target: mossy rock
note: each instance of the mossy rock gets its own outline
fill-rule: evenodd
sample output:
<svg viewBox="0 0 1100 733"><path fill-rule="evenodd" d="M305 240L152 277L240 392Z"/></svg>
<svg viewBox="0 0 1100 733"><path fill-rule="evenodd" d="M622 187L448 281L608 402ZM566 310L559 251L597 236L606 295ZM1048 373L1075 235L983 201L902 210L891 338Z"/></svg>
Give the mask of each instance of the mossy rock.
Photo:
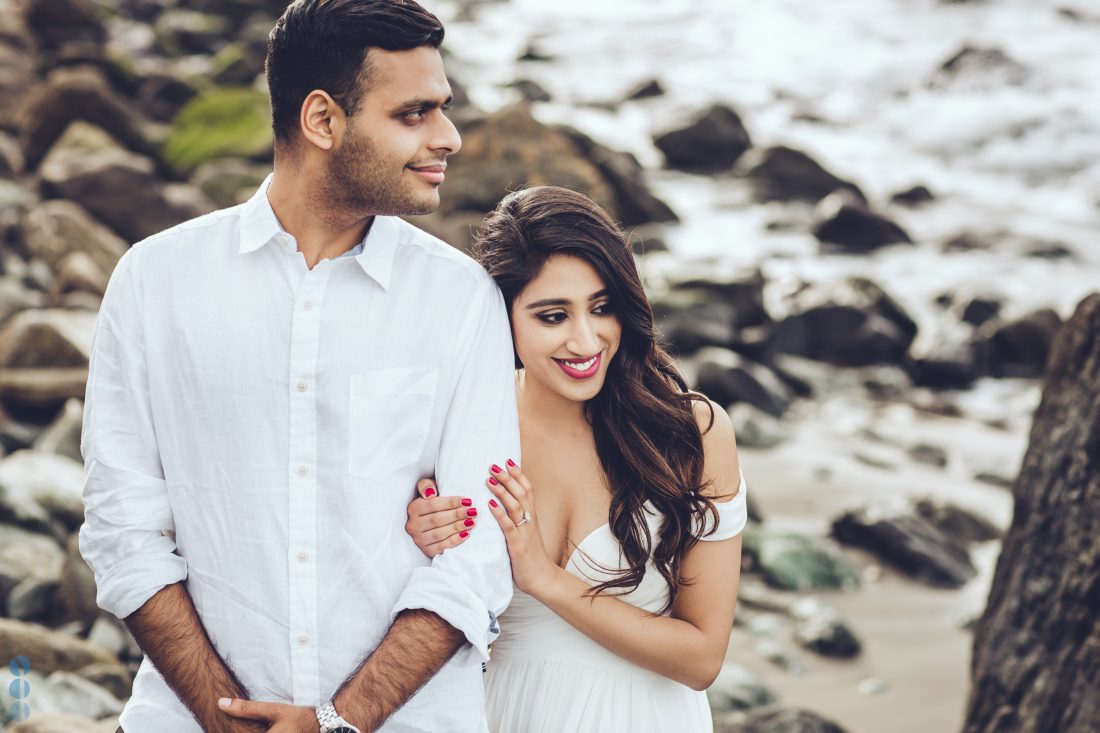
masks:
<svg viewBox="0 0 1100 733"><path fill-rule="evenodd" d="M859 587L860 579L858 568L842 552L838 546L828 539L792 532L778 531L763 527L749 525L743 536L743 551L754 567L770 586L781 589L800 591L835 589L854 589Z"/></svg>
<svg viewBox="0 0 1100 733"><path fill-rule="evenodd" d="M269 103L265 93L257 89L242 87L211 89L201 93L184 107L177 116L163 150L164 159L177 171L188 172L204 162L223 157L255 157L270 151L273 144Z"/></svg>

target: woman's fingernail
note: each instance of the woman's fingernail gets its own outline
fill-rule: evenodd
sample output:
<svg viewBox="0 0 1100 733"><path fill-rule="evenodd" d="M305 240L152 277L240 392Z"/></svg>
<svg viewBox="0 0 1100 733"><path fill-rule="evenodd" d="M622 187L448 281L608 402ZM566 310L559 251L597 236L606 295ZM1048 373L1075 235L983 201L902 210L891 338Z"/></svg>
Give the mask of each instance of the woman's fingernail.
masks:
<svg viewBox="0 0 1100 733"><path fill-rule="evenodd" d="M489 478L489 483L494 486L499 485L499 483L496 478L492 477Z"/></svg>
<svg viewBox="0 0 1100 733"><path fill-rule="evenodd" d="M472 517L476 517L478 512L477 508L469 508L466 512L467 516Z"/></svg>
<svg viewBox="0 0 1100 733"><path fill-rule="evenodd" d="M223 697L218 700L218 705L224 708L230 706L231 699Z"/></svg>
<svg viewBox="0 0 1100 733"><path fill-rule="evenodd" d="M472 505L472 500L469 498L464 498L460 501L462 505L468 507Z"/></svg>
<svg viewBox="0 0 1100 733"><path fill-rule="evenodd" d="M501 468L495 464L491 466L491 471L494 473L499 473L501 472Z"/></svg>
<svg viewBox="0 0 1100 733"><path fill-rule="evenodd" d="M489 504L495 508L499 506L495 500L496 499L490 499Z"/></svg>
<svg viewBox="0 0 1100 733"><path fill-rule="evenodd" d="M469 536L469 532L465 530L461 532L460 531L459 536L464 539Z"/></svg>
<svg viewBox="0 0 1100 733"><path fill-rule="evenodd" d="M517 466L516 465L516 464L512 459L508 459L507 462L508 466L513 467Z"/></svg>
<svg viewBox="0 0 1100 733"><path fill-rule="evenodd" d="M431 497L435 495L436 493L435 489L431 488L429 488L425 490L425 496L430 498Z"/></svg>
<svg viewBox="0 0 1100 733"><path fill-rule="evenodd" d="M466 527L470 527L474 526L475 522L473 519L467 518L469 519L464 520L464 524Z"/></svg>

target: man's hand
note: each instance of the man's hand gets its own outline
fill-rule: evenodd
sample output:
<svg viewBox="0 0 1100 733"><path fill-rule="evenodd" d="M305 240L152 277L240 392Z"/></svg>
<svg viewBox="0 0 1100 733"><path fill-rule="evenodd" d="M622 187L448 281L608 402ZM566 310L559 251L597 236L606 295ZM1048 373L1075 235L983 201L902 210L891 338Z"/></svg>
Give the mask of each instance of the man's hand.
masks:
<svg viewBox="0 0 1100 733"><path fill-rule="evenodd" d="M319 724L316 714L315 708L295 706L280 703L221 698L218 706L229 715L238 718L265 721L268 725L268 733L319 733Z"/></svg>

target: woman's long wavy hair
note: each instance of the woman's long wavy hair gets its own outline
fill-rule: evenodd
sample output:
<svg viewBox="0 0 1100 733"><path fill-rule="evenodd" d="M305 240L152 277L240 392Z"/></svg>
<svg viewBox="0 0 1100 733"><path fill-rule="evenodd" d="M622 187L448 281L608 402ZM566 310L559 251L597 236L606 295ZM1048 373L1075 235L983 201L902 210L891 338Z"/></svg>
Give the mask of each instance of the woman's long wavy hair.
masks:
<svg viewBox="0 0 1100 733"><path fill-rule="evenodd" d="M647 299L629 245L618 226L604 210L582 194L560 187L542 186L516 191L505 197L483 223L474 244L473 254L500 286L510 314L516 298L541 271L548 259L558 254L582 258L596 270L609 292L612 308L622 327L619 350L609 364L603 389L584 406L611 497L608 525L621 547L626 567L613 578L593 587L590 593L631 591L639 586L650 558L668 585L669 597L663 612L670 610L681 588L691 582L682 575L683 558L698 540L698 528L717 526L715 505L702 494L704 461L702 438L694 410L696 400L710 407L705 397L690 390L666 351L659 345L652 310ZM645 517L647 501L664 517L658 538L651 537Z"/></svg>

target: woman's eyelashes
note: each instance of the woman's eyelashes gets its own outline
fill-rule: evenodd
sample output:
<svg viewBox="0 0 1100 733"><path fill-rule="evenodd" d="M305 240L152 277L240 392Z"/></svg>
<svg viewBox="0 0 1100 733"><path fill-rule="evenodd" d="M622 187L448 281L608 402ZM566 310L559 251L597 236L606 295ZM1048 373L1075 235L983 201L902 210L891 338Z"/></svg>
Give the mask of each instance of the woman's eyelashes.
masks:
<svg viewBox="0 0 1100 733"><path fill-rule="evenodd" d="M567 312L562 310L556 310L535 314L538 319L549 325L557 325L565 321L568 317ZM608 316L613 315L613 311L610 302L606 301L593 308L592 313L598 316Z"/></svg>

